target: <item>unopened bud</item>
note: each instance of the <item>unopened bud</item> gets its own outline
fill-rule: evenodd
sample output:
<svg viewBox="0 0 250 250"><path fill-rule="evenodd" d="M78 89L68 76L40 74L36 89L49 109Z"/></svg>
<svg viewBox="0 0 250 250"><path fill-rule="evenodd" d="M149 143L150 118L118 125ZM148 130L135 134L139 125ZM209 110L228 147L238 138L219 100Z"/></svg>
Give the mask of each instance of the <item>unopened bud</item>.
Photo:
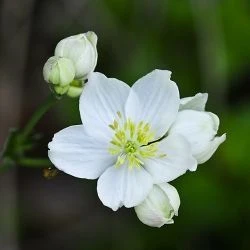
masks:
<svg viewBox="0 0 250 250"><path fill-rule="evenodd" d="M154 185L151 191L147 197L142 203L135 207L135 211L140 221L145 224L152 227L160 227L166 224L170 224L174 223L173 219L172 219L174 215L178 215L178 211L180 204L180 199L177 191L174 187L167 183L162 183L164 184Z"/></svg>
<svg viewBox="0 0 250 250"><path fill-rule="evenodd" d="M71 82L69 88L67 92L67 95L72 98L75 98L80 96L83 90L84 85L84 81L82 80L75 80Z"/></svg>
<svg viewBox="0 0 250 250"><path fill-rule="evenodd" d="M83 80L87 79L89 73L93 72L95 68L97 61L97 56L98 58L96 46L97 42L97 36L93 31L85 33L68 37L60 41L57 45L55 51L55 56L63 57L69 59L73 62L75 69L75 79L83 79Z"/></svg>
<svg viewBox="0 0 250 250"><path fill-rule="evenodd" d="M46 82L56 85L61 86L65 86L69 85L70 82L72 82L75 76L75 71L74 66L71 60L66 58L59 57L53 56L48 59L44 66L43 71L43 75Z"/></svg>

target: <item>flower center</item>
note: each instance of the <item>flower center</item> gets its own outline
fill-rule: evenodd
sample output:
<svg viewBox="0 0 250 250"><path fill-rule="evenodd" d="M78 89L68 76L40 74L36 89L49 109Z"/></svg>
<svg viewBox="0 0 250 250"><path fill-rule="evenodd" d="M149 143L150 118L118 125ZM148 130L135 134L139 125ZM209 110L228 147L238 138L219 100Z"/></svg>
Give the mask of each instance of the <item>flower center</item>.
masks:
<svg viewBox="0 0 250 250"><path fill-rule="evenodd" d="M119 111L117 113L118 117L108 126L114 131L114 135L111 141L111 145L109 149L109 153L117 156L116 167L118 167L127 162L129 167L131 168L135 167L139 167L143 165L143 159L153 157L158 157L156 156L162 157L163 155L157 155L158 148L156 143L148 144L154 140L154 135L151 129L150 124L142 121L138 123L133 122L131 119L124 119Z"/></svg>
<svg viewBox="0 0 250 250"><path fill-rule="evenodd" d="M127 141L125 145L124 150L126 153L135 153L137 149L137 147L135 143L136 142L128 141Z"/></svg>

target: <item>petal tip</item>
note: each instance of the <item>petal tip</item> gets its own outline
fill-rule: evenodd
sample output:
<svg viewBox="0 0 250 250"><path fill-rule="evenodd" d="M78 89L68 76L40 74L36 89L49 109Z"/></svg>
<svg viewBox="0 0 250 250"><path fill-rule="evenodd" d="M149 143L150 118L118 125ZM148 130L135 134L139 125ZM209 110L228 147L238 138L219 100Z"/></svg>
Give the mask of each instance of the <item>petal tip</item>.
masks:
<svg viewBox="0 0 250 250"><path fill-rule="evenodd" d="M169 77L169 79L172 74L172 72L168 70L158 69L156 69L151 72L154 73L152 72L159 73L163 73L168 75Z"/></svg>
<svg viewBox="0 0 250 250"><path fill-rule="evenodd" d="M224 142L227 138L227 133L224 133L221 137L222 142Z"/></svg>

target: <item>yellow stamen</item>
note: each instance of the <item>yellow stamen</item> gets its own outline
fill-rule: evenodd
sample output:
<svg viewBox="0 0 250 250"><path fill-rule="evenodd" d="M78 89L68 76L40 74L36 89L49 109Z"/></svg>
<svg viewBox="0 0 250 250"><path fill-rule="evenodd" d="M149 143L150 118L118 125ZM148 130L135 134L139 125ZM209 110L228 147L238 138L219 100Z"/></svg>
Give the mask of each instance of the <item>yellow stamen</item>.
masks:
<svg viewBox="0 0 250 250"><path fill-rule="evenodd" d="M114 131L113 139L110 141L111 145L109 149L109 153L113 155L117 155L117 160L115 166L118 167L122 165L127 162L129 168L140 167L144 164L143 159L154 157L158 157L162 158L166 156L166 154L159 154L158 149L157 143L148 144L154 140L154 134L151 129L150 124L143 121L141 121L138 123L133 122L130 118L126 119L122 119L122 114L118 110L117 114L119 119L112 121L114 122L108 126Z"/></svg>

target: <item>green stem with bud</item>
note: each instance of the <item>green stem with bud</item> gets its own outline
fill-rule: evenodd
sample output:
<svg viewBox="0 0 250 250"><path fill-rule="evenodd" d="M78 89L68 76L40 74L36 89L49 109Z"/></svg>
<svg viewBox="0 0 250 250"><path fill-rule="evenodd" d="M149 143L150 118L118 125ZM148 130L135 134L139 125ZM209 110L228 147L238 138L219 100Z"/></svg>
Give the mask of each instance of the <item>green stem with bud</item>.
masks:
<svg viewBox="0 0 250 250"><path fill-rule="evenodd" d="M37 109L28 122L25 126L22 131L22 135L23 139L26 139L32 132L34 128L39 121L46 112L60 99L52 93L51 95L49 95L43 104Z"/></svg>
<svg viewBox="0 0 250 250"><path fill-rule="evenodd" d="M48 159L34 158L29 158L25 157L25 153L32 148L32 144L29 140L33 139L29 136L33 133L34 128L44 115L61 97L54 94L50 94L47 98L34 113L31 117L27 124L25 125L23 129L19 130L13 129L10 132L9 136L6 141L4 149L2 155L2 160L3 164L0 167L0 172L4 171L13 166L17 164L21 166L28 167L49 167L52 165Z"/></svg>

